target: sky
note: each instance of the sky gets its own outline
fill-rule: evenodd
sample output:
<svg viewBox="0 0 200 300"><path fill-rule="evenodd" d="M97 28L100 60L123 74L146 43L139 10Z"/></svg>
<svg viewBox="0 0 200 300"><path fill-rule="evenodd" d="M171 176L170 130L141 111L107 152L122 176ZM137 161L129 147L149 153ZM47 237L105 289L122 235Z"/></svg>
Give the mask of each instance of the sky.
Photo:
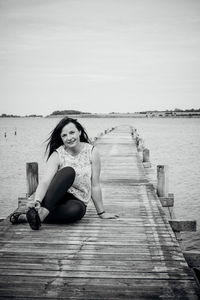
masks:
<svg viewBox="0 0 200 300"><path fill-rule="evenodd" d="M95 113L124 112L133 112L149 110L181 109L200 108L200 0L194 0L27 0L0 0L0 113L25 115L34 114L48 115L56 110L65 110L72 109Z"/></svg>

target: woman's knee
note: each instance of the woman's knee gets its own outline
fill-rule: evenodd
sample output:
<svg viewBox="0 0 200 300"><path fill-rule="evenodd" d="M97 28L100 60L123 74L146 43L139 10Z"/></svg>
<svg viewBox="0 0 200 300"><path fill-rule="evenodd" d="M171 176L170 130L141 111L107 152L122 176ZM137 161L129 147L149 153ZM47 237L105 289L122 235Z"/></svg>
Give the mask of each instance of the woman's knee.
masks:
<svg viewBox="0 0 200 300"><path fill-rule="evenodd" d="M70 223L76 221L77 221L83 218L86 212L86 206L80 201L76 199L69 199L71 200L67 200L67 202L58 206L49 214L45 220L46 223Z"/></svg>
<svg viewBox="0 0 200 300"><path fill-rule="evenodd" d="M70 206L69 206L65 209L67 209L67 214L69 219L74 220L79 220L85 215L86 209L85 205L78 200L74 199L72 200L70 200Z"/></svg>
<svg viewBox="0 0 200 300"><path fill-rule="evenodd" d="M69 166L65 167L59 170L58 173L59 174L66 176L68 176L72 178L75 178L76 173L75 172L74 168L73 168Z"/></svg>
<svg viewBox="0 0 200 300"><path fill-rule="evenodd" d="M69 185L72 185L73 184L76 174L74 169L71 167L68 166L63 168L57 172L56 177L55 179L59 181L59 183L63 183L62 182L66 184L66 179Z"/></svg>

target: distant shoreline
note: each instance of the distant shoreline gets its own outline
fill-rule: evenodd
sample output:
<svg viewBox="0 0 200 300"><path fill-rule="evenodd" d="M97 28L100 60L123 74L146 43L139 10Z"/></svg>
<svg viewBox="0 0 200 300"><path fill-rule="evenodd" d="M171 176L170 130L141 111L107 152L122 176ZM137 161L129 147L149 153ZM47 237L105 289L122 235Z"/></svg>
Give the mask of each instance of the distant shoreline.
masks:
<svg viewBox="0 0 200 300"><path fill-rule="evenodd" d="M174 115L159 115L161 114L150 115L135 113L120 113L114 114L116 113L110 114L87 114L83 113L85 114L66 114L60 115L34 116L0 116L1 119L5 119L28 118L61 118L67 116L73 118L151 118L149 119L154 118L200 118L200 114L193 113L195 114L189 113L181 113Z"/></svg>
<svg viewBox="0 0 200 300"><path fill-rule="evenodd" d="M187 115L169 116L148 116L136 114L87 114L89 115L83 114L78 114L76 115L68 115L66 116L73 118L146 118L182 118L180 117L189 118L200 118L200 115L193 115L191 116ZM46 118L61 118L65 116L67 115L58 115L56 116L49 115L51 116L46 116Z"/></svg>

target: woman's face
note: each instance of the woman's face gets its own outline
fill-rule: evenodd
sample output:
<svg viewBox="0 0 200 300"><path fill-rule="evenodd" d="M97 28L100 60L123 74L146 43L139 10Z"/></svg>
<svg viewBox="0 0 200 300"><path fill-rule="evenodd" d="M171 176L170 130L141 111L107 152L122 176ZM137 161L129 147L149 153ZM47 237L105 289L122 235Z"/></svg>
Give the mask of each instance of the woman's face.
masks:
<svg viewBox="0 0 200 300"><path fill-rule="evenodd" d="M61 133L61 138L63 142L64 145L69 148L69 147L72 148L79 144L80 142L80 137L81 133L76 127L73 123L68 123L70 124L65 125L62 130Z"/></svg>

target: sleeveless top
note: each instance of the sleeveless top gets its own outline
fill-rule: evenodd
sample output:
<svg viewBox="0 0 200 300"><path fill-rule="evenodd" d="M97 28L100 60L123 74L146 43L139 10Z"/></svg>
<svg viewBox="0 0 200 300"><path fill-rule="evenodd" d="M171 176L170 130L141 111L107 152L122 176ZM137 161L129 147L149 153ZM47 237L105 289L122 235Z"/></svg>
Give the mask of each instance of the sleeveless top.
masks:
<svg viewBox="0 0 200 300"><path fill-rule="evenodd" d="M87 206L91 198L91 185L92 165L91 156L92 150L94 146L87 143L84 143L84 145L80 153L75 156L71 155L66 149L65 151L64 145L62 145L58 148L56 150L59 156L60 163L59 168L59 170L65 167L69 166L73 168L75 170L76 174L75 179L72 185L68 190L68 192L72 194L78 199L84 202L85 205Z"/></svg>

